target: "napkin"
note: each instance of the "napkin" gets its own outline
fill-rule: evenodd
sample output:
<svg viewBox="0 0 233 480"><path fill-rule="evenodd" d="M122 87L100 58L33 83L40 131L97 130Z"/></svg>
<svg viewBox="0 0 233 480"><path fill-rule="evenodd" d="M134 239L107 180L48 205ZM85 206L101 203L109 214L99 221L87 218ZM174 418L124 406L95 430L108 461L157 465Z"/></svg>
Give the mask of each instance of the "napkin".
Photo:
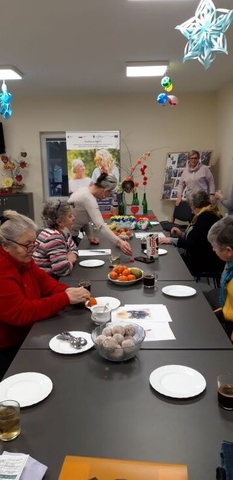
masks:
<svg viewBox="0 0 233 480"><path fill-rule="evenodd" d="M106 255L110 255L111 253L111 249L103 249L99 248L101 249L93 249L87 250L89 249L83 250L78 249L78 255L79 257L86 256L91 256Z"/></svg>
<svg viewBox="0 0 233 480"><path fill-rule="evenodd" d="M221 467L217 468L216 475L217 480L233 480L233 442L223 441L222 443L220 455L221 459Z"/></svg>
<svg viewBox="0 0 233 480"><path fill-rule="evenodd" d="M42 480L48 468L48 467L34 459L33 457L29 456L20 478L20 480ZM3 454L6 455L24 455L26 454L20 453L10 452L4 451Z"/></svg>

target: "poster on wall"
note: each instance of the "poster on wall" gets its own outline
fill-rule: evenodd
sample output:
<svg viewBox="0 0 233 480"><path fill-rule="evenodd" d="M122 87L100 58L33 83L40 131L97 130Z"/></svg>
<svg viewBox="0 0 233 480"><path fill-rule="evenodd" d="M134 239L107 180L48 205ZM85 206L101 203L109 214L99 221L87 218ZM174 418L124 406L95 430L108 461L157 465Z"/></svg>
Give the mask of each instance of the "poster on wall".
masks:
<svg viewBox="0 0 233 480"><path fill-rule="evenodd" d="M91 181L95 182L101 173L105 172L114 175L119 183L120 177L120 131L68 131L66 135L67 161L69 189L69 194L75 192L79 187L88 186ZM99 205L101 211L109 211L111 204L111 197L98 201Z"/></svg>
<svg viewBox="0 0 233 480"><path fill-rule="evenodd" d="M178 195L178 187L181 176L186 166L188 159L188 152L171 152L167 154L163 183L162 188L162 200L175 200ZM205 150L200 152L200 162L204 165L210 167L213 154L213 150ZM186 198L186 192L184 188L183 198Z"/></svg>

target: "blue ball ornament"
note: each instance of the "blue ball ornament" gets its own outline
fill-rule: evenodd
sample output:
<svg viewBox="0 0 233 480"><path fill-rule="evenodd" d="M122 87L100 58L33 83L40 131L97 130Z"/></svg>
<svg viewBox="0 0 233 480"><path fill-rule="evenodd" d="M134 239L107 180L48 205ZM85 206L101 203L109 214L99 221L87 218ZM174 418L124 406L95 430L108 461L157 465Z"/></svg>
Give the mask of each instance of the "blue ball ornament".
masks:
<svg viewBox="0 0 233 480"><path fill-rule="evenodd" d="M172 81L170 77L166 76L162 78L161 82L161 86L166 89L167 88L172 84Z"/></svg>
<svg viewBox="0 0 233 480"><path fill-rule="evenodd" d="M167 103L168 99L168 95L165 93L160 93L157 97L157 102L162 105L165 105Z"/></svg>

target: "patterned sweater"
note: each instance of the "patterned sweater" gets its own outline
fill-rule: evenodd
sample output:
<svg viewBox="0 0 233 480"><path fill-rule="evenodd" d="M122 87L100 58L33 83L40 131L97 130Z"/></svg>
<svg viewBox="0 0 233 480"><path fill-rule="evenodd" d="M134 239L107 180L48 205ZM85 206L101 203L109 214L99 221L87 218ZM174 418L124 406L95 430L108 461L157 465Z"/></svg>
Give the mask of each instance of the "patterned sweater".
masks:
<svg viewBox="0 0 233 480"><path fill-rule="evenodd" d="M38 244L36 249L33 255L33 257L38 267L42 268L45 271L50 275L65 276L71 272L73 267L73 263L69 261L67 254L71 252L75 253L78 257L78 251L76 246L69 232L64 230L62 234L57 230L46 228L40 232L37 238Z"/></svg>

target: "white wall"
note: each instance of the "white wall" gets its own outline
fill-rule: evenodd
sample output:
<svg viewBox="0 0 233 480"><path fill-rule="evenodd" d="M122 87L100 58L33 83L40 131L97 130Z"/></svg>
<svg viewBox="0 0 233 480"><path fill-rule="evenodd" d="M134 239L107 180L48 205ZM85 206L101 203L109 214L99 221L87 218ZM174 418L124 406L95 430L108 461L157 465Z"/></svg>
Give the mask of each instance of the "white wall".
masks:
<svg viewBox="0 0 233 480"><path fill-rule="evenodd" d="M23 148L27 151L31 165L26 178L26 191L33 191L34 197L36 220L41 225L40 216L43 202L41 167L40 142L40 132L64 132L68 130L121 130L121 139L126 142L131 154L133 162L146 151L155 149L148 162L148 170L150 179L147 188L147 192L149 207L158 215L159 219L170 218L173 208L173 202L160 200L166 156L168 151L181 151L193 149L201 150L217 148L217 103L216 94L201 94L179 95L179 105L175 107L158 105L154 96L96 96L57 98L13 98L13 116L7 121L2 120L4 129L7 153L11 155L18 155ZM123 143L122 148L122 166L128 165L128 156Z"/></svg>
<svg viewBox="0 0 233 480"><path fill-rule="evenodd" d="M219 152L219 164L218 168L219 172L219 181L216 187L221 189L224 196L228 196L230 193L233 186L233 85L229 85L218 93L217 100L217 117L218 121L217 126L217 148ZM222 208L223 213L226 213L226 209Z"/></svg>

